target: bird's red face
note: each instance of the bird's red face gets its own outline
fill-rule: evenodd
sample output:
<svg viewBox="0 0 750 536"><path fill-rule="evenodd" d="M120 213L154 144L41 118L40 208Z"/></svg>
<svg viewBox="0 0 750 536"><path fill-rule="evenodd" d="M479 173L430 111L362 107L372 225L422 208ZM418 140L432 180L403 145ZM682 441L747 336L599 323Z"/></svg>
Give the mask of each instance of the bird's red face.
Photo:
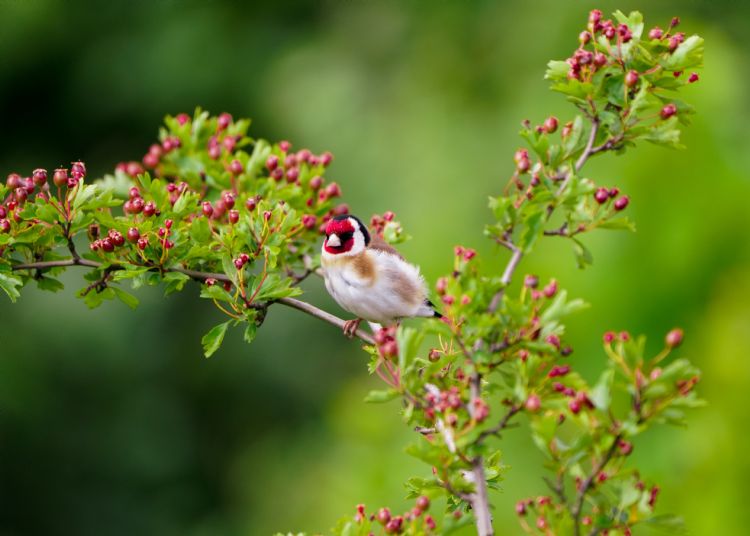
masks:
<svg viewBox="0 0 750 536"><path fill-rule="evenodd" d="M334 254L339 254L349 252L355 244L355 233L357 230L353 224L351 219L348 218L344 219L333 219L329 221L325 229L326 237L324 244L324 249L327 253Z"/></svg>

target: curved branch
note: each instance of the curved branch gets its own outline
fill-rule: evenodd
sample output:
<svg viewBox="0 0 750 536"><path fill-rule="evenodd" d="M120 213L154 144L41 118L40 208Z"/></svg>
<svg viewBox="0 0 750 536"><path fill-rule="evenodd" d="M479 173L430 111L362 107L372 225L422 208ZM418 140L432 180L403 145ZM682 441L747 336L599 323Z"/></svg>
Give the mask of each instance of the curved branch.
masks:
<svg viewBox="0 0 750 536"><path fill-rule="evenodd" d="M267 304L279 303L291 308L298 310L335 326L343 330L345 320L303 301L292 298L281 298L270 302ZM82 266L93 268L100 268L102 263L81 258L75 258L15 264L10 267L12 271L24 270L37 270L59 267ZM184 274L197 281L204 281L211 278L224 282L232 282L231 278L223 273L202 272L179 267L172 267L162 270L166 272L176 272ZM374 337L360 328L354 333L358 338L369 344L375 344ZM119 269L116 265L112 265L108 268L113 271Z"/></svg>
<svg viewBox="0 0 750 536"><path fill-rule="evenodd" d="M587 493L592 486L595 479L614 455L622 436L619 434L615 436L612 444L600 461L593 467L592 471L586 479L582 483L576 495L574 504L571 510L571 514L574 522L574 532L575 536L579 536L580 532L580 520L583 509L583 502Z"/></svg>

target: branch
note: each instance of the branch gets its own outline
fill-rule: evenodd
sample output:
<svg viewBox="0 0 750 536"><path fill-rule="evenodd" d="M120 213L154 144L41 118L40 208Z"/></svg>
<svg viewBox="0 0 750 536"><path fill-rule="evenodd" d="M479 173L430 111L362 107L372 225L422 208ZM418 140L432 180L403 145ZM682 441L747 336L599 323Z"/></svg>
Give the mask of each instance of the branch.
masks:
<svg viewBox="0 0 750 536"><path fill-rule="evenodd" d="M591 487L596 477L604 468L611 459L617 448L622 434L617 434L614 438L613 443L599 462L593 467L592 471L582 484L576 495L574 504L571 510L571 514L574 522L574 532L575 536L580 536L580 519L582 512L583 502L587 493Z"/></svg>
<svg viewBox="0 0 750 536"><path fill-rule="evenodd" d="M306 313L335 326L343 330L344 320L333 315L306 302L292 298L281 298L267 304L279 303ZM100 268L102 263L81 258L75 258L16 264L11 267L12 271L25 270L38 270L58 267L81 266L96 268ZM231 278L225 274L221 273L202 272L179 267L164 268L163 272L176 272L185 274L197 281L204 281L210 278L225 282L232 282ZM358 329L354 334L360 339L369 344L375 344L373 337L362 329ZM111 264L108 268L112 271L122 268Z"/></svg>
<svg viewBox="0 0 750 536"><path fill-rule="evenodd" d="M521 410L521 405L512 405L497 425L489 429L483 431L477 438L476 443L480 443L490 436L499 434L503 430L509 427L509 422L511 418Z"/></svg>

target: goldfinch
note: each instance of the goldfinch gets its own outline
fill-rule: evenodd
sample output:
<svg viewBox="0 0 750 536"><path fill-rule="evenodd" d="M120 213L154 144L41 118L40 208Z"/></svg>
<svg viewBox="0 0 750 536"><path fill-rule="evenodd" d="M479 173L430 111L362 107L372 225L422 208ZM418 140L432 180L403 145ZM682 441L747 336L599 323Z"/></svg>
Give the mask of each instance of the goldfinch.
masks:
<svg viewBox="0 0 750 536"><path fill-rule="evenodd" d="M427 286L417 267L405 261L397 251L377 236L372 237L364 224L355 215L336 216L328 222L325 231L326 237L322 246L321 261L326 289L340 306L358 318L345 322L344 334L352 338L362 319L382 325L392 325L407 317L441 317L427 297Z"/></svg>

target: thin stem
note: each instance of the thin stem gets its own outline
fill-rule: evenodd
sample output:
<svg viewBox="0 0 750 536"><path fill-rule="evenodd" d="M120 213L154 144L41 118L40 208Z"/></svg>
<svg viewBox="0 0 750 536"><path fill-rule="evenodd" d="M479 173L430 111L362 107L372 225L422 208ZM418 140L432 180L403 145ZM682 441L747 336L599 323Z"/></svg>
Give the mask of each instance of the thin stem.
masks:
<svg viewBox="0 0 750 536"><path fill-rule="evenodd" d="M580 536L580 519L582 514L583 504L586 495L592 486L594 480L597 476L611 459L617 448L622 435L619 434L615 436L612 444L605 454L593 468L591 472L581 485L576 495L574 504L571 510L571 514L574 522L574 536Z"/></svg>
<svg viewBox="0 0 750 536"><path fill-rule="evenodd" d="M499 422L498 424L491 428L483 431L477 438L476 443L479 444L484 441L487 437L499 434L503 430L509 427L509 420L522 409L520 405L512 405Z"/></svg>

